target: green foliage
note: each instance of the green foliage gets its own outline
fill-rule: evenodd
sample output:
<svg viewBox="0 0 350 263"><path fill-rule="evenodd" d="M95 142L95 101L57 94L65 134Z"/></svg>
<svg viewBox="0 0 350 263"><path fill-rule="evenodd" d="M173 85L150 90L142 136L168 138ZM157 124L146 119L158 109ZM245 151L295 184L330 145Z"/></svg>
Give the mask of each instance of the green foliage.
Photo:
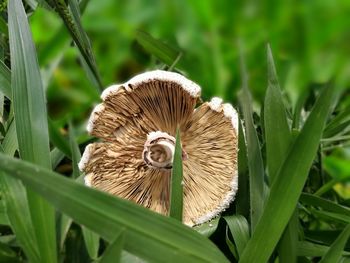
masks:
<svg viewBox="0 0 350 263"><path fill-rule="evenodd" d="M171 178L171 189L170 194L171 192L170 203L170 211L169 215L174 218L182 222L183 212L183 179L182 156L182 150L180 132L177 128L176 136L176 140L174 156L174 161Z"/></svg>
<svg viewBox="0 0 350 263"><path fill-rule="evenodd" d="M350 230L350 192L348 183L350 176L350 134L349 61L348 36L350 4L347 0L335 1L331 0L293 3L264 1L258 3L223 1L138 1L126 2L107 0L92 1L62 0L1 1L0 39L0 262L138 262L143 259L152 262L348 262L350 254L349 240ZM86 121L92 106L98 102L103 83L122 82L137 73L156 68L180 71L201 85L204 100L218 94L239 107L240 117L238 151L239 191L234 202L220 217L191 229L181 224L183 202L181 138L178 131L173 167L170 217L164 217L125 200L85 187L78 166L82 150L91 139L85 132Z"/></svg>
<svg viewBox="0 0 350 263"><path fill-rule="evenodd" d="M22 159L29 161L44 167L51 168L46 104L44 91L42 85L39 66L37 60L36 51L32 39L25 11L20 0L9 1L8 8L9 42L11 57L11 68L12 72L11 76L12 104L14 108L16 129L19 153ZM44 262L57 262L55 232L54 209L42 198L33 192L27 191L29 209L36 240L33 245L37 245L40 256L40 260Z"/></svg>

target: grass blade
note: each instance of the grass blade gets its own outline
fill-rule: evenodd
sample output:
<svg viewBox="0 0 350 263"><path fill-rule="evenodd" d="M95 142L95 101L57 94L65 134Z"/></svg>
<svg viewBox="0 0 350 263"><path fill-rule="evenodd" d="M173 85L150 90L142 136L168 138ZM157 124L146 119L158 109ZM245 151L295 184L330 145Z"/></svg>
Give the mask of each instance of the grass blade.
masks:
<svg viewBox="0 0 350 263"><path fill-rule="evenodd" d="M98 255L99 245L100 240L100 236L89 229L83 226L82 227L82 231L85 244L87 250L90 257L90 258L95 259L97 259Z"/></svg>
<svg viewBox="0 0 350 263"><path fill-rule="evenodd" d="M12 176L21 179L25 185L43 196L54 205L58 209L70 216L77 222L86 226L108 241L112 242L119 231L125 228L126 233L124 249L131 253L151 261L164 261L165 256L170 262L228 262L222 253L207 239L195 231L185 226L176 220L171 218L162 216L133 203L84 186L49 170L30 163L0 154L0 168Z"/></svg>
<svg viewBox="0 0 350 263"><path fill-rule="evenodd" d="M227 216L223 217L227 223L228 226L230 230L235 243L237 249L238 257L241 255L250 237L249 232L249 225L247 221L243 216L239 215L235 216Z"/></svg>
<svg viewBox="0 0 350 263"><path fill-rule="evenodd" d="M86 33L83 29L80 20L80 8L78 2L75 0L68 0L70 11L64 0L53 0L54 4L58 13L62 19L66 27L69 32L87 64L88 65L96 80L95 83L98 83L100 91L103 87L97 68L88 37Z"/></svg>
<svg viewBox="0 0 350 263"><path fill-rule="evenodd" d="M16 252L13 250L8 246L2 243L0 243L0 262L12 263L19 262Z"/></svg>
<svg viewBox="0 0 350 263"><path fill-rule="evenodd" d="M242 109L245 125L246 138L247 148L247 154L249 173L250 206L250 212L251 230L253 231L263 211L264 202L265 198L264 173L264 167L261 154L260 146L256 130L254 126L252 115L252 107L251 109L252 102L251 95L248 88L248 79L247 74L242 55L241 56L241 67L242 85L242 89L239 95L239 101Z"/></svg>
<svg viewBox="0 0 350 263"><path fill-rule="evenodd" d="M318 257L323 256L326 254L329 248L328 246L318 244L306 241L299 241L297 247L297 252L298 256ZM346 256L350 256L350 252L344 251L342 251L342 255Z"/></svg>
<svg viewBox="0 0 350 263"><path fill-rule="evenodd" d="M11 74L10 70L1 59L0 61L0 90L6 97L10 98L12 97L11 88Z"/></svg>
<svg viewBox="0 0 350 263"><path fill-rule="evenodd" d="M277 75L271 50L268 44L267 51L268 73L268 87L266 91L264 106L264 117L266 149L267 166L269 174L270 184L272 184L275 178L277 172L283 163L285 157L291 140L291 135L287 120L286 111L283 102L282 96L277 77Z"/></svg>
<svg viewBox="0 0 350 263"><path fill-rule="evenodd" d="M136 39L143 48L149 53L153 55L167 65L171 66L175 64L173 63L178 61L181 55L181 52L180 52L166 44L152 37L152 36L145 32L141 31L137 31L136 34Z"/></svg>
<svg viewBox="0 0 350 263"><path fill-rule="evenodd" d="M306 204L319 207L327 211L340 214L343 214L350 217L350 208L340 205L326 199L321 198L310 194L302 193L300 197L300 201L304 204Z"/></svg>
<svg viewBox="0 0 350 263"><path fill-rule="evenodd" d="M264 125L265 131L266 153L267 165L270 183L272 185L276 177L276 173L283 163L286 156L286 154L291 142L291 132L288 124L285 106L284 105L280 87L278 81L275 65L270 45L267 45L268 86L266 92L264 104ZM293 216L290 221L284 232L279 245L279 260L282 262L296 262L297 258L296 251L296 247L298 239L298 216Z"/></svg>
<svg viewBox="0 0 350 263"><path fill-rule="evenodd" d="M350 217L346 215L337 213L320 210L317 210L313 208L310 209L310 210L314 215L315 216L326 221L328 221L331 223L338 222L344 224L346 224L350 222Z"/></svg>
<svg viewBox="0 0 350 263"><path fill-rule="evenodd" d="M299 222L298 211L296 208L286 228L285 229L279 244L278 250L279 260L280 262L289 263L295 263L297 262L298 238L298 232Z"/></svg>
<svg viewBox="0 0 350 263"><path fill-rule="evenodd" d="M65 154L59 150L59 149L55 147L50 153L50 157L52 166L52 170L54 170L59 164L63 159L65 156Z"/></svg>
<svg viewBox="0 0 350 263"><path fill-rule="evenodd" d="M174 157L173 164L171 179L170 203L170 214L169 212L170 217L174 218L182 222L183 212L183 177L182 156L182 152L180 132L177 128L176 135L176 141Z"/></svg>
<svg viewBox="0 0 350 263"><path fill-rule="evenodd" d="M12 96L14 108L17 135L19 150L21 158L47 168L51 168L50 159L49 142L46 107L45 100L36 53L22 1L14 0L8 3L9 40L10 44L11 61L12 79L11 78L13 96ZM54 210L48 203L36 194L31 192L27 191L29 205L40 254L41 262L57 262L54 216Z"/></svg>
<svg viewBox="0 0 350 263"><path fill-rule="evenodd" d="M219 218L216 218L210 221L211 222L206 222L200 225L194 227L195 230L200 233L204 236L206 237L210 237L216 230L218 226L219 220Z"/></svg>
<svg viewBox="0 0 350 263"><path fill-rule="evenodd" d="M12 231L14 232L19 243L26 255L31 262L39 262L39 253L34 230L32 224L27 200L26 191L20 180L11 177L2 172L0 174L1 195L5 203L7 217L11 225ZM18 147L16 135L15 123L13 121L10 125L2 144L4 153L13 156Z"/></svg>
<svg viewBox="0 0 350 263"><path fill-rule="evenodd" d="M121 233L119 233L112 243L108 246L106 250L102 256L99 262L100 263L119 263L121 259L122 249L123 251L124 237L124 232L122 229Z"/></svg>
<svg viewBox="0 0 350 263"><path fill-rule="evenodd" d="M79 168L78 167L78 163L81 158L80 150L75 138L75 130L71 123L70 122L69 129L69 135L70 147L72 154L72 158L73 176L78 182L82 183L82 178L79 178L80 174ZM85 244L86 247L89 255L92 259L96 259L98 255L100 236L87 228L83 226L82 227L82 231ZM63 215L64 218L67 215Z"/></svg>
<svg viewBox="0 0 350 263"><path fill-rule="evenodd" d="M69 144L64 136L60 133L59 129L55 124L49 117L48 119L48 124L50 140L54 145L55 146L64 153L67 157L71 157L72 155L69 145Z"/></svg>
<svg viewBox="0 0 350 263"><path fill-rule="evenodd" d="M242 122L240 120L239 125L239 136L238 141L239 139L238 145L239 143L238 150L239 148L238 155L238 169L239 179L238 181L239 185L236 200L235 199L236 207L236 213L241 215L245 217L245 218L249 218L250 209L249 208L250 206L249 195L245 194L249 192L249 176L247 156L246 142L245 137L242 126Z"/></svg>
<svg viewBox="0 0 350 263"><path fill-rule="evenodd" d="M350 236L350 224L347 225L347 226L341 233L331 246L327 252L321 260L320 263L329 263L338 262L340 259L342 255L344 247Z"/></svg>
<svg viewBox="0 0 350 263"><path fill-rule="evenodd" d="M6 201L2 200L0 202L0 225L3 225L10 226L10 224L6 211L6 207L5 202Z"/></svg>
<svg viewBox="0 0 350 263"><path fill-rule="evenodd" d="M331 87L327 87L318 99L304 126L292 146L283 165L282 165L273 184L263 213L254 233L248 243L243 253L241 260L242 263L255 262L266 262L270 256L290 218L295 208L318 148L324 126L329 113L335 92ZM270 224L273 219L274 224ZM250 252L255 250L255 254Z"/></svg>
<svg viewBox="0 0 350 263"><path fill-rule="evenodd" d="M337 132L342 131L343 131L345 126L349 125L350 117L350 108L348 108L343 111L339 112L328 124L325 129L323 135L324 138L327 138L336 135Z"/></svg>

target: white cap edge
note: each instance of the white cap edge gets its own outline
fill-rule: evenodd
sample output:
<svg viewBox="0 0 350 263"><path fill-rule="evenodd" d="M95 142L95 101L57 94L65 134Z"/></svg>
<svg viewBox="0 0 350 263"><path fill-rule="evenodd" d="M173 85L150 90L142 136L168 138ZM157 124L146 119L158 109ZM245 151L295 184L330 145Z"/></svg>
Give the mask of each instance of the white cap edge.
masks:
<svg viewBox="0 0 350 263"><path fill-rule="evenodd" d="M227 209L232 201L234 201L238 188L238 170L236 170L233 174L233 179L231 182L231 189L227 194L220 205L215 210L208 213L203 216L202 216L196 220L194 225L199 225L209 221L213 219L226 209Z"/></svg>
<svg viewBox="0 0 350 263"><path fill-rule="evenodd" d="M222 104L222 99L214 96L208 104L209 106L213 111L220 112L223 110L224 114L225 117L231 120L232 126L238 135L239 126L238 119L238 114L237 112L231 104L227 103Z"/></svg>
<svg viewBox="0 0 350 263"><path fill-rule="evenodd" d="M85 168L87 163L88 163L92 149L93 144L88 144L90 145L87 145L81 158L80 163L79 161L78 166L80 171L84 171Z"/></svg>
<svg viewBox="0 0 350 263"><path fill-rule="evenodd" d="M88 123L86 129L90 135L92 133L94 126L94 124L97 118L97 113L99 113L105 109L105 105L104 107L103 103L99 103L101 104L96 105L91 114L89 118Z"/></svg>
<svg viewBox="0 0 350 263"><path fill-rule="evenodd" d="M118 92L118 91L122 86L128 91L130 91L129 85L135 86L135 88L142 83L152 80L158 80L165 81L174 82L178 84L187 92L192 96L196 98L200 96L201 90L200 86L194 82L188 79L182 75L178 73L167 71L159 70L151 71L139 74L132 78L128 81L122 84L112 85L106 88L103 92L101 96L101 100L106 100L110 96Z"/></svg>

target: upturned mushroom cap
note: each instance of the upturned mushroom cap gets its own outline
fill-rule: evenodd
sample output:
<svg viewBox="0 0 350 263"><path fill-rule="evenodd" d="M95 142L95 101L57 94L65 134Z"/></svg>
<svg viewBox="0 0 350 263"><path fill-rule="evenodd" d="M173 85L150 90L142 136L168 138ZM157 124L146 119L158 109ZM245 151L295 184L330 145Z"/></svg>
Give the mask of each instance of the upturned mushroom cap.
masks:
<svg viewBox="0 0 350 263"><path fill-rule="evenodd" d="M88 145L79 164L79 168L86 173L85 180L86 185L96 188L135 202L167 216L169 210L170 180L174 138L177 126L179 126L181 132L183 153L186 157L183 162L184 202L183 222L191 226L210 220L224 210L234 198L238 184L237 164L238 138L238 117L236 112L230 104L222 104L222 99L214 98L208 103L204 103L195 109L200 95L200 87L180 74L158 70L141 74L124 84L111 86L104 91L101 97L103 102L95 107L91 115L88 126L88 132L104 141Z"/></svg>

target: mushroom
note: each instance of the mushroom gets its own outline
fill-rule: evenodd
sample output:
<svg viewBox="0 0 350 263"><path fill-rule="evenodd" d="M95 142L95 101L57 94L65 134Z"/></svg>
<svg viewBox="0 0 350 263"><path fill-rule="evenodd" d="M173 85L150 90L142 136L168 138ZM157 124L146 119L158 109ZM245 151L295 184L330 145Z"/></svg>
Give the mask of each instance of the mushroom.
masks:
<svg viewBox="0 0 350 263"><path fill-rule="evenodd" d="M183 179L184 195L183 222L187 225L192 226L208 221L227 208L234 197L238 187L237 161L238 145L238 114L230 104L223 104L221 99L213 98L210 102L206 102L195 108L199 101L201 89L198 85L177 73L157 70L138 75L124 84L110 86L102 93L101 98L103 102L95 107L89 120L87 129L90 134L101 139L101 142L89 144L86 148L79 165L80 170L84 172L86 185L132 201L164 215L169 213L171 171L174 153L176 128L180 128L183 160Z"/></svg>

